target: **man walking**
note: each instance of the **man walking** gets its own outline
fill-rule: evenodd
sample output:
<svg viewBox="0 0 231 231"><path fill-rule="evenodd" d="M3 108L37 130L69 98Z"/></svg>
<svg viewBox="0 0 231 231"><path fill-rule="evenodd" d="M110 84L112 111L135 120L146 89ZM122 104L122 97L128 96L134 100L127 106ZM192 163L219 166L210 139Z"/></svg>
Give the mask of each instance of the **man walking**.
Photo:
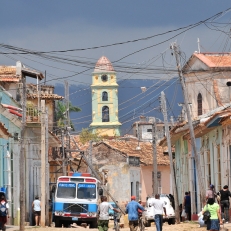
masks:
<svg viewBox="0 0 231 231"><path fill-rule="evenodd" d="M191 221L191 200L190 196L188 192L185 192L184 202L183 206L184 205L185 212L187 216L187 220L190 221Z"/></svg>
<svg viewBox="0 0 231 231"><path fill-rule="evenodd" d="M112 207L112 205L107 202L107 198L106 196L102 196L101 198L101 202L102 201L98 207L99 220L98 221L98 227L99 231L106 231L108 230L109 216L109 209L116 211L114 212L118 212L120 211Z"/></svg>
<svg viewBox="0 0 231 231"><path fill-rule="evenodd" d="M229 209L230 205L229 201L229 197L231 197L231 194L228 188L228 185L225 185L222 190L219 191L220 199L221 210L222 212L225 216L225 222L228 223L229 221Z"/></svg>
<svg viewBox="0 0 231 231"><path fill-rule="evenodd" d="M155 218L156 230L158 231L162 231L163 221L163 210L166 217L167 216L166 214L166 210L165 206L164 201L160 200L160 195L158 194L156 194L155 197L156 198L152 200L149 205L150 207L153 206L154 210Z"/></svg>
<svg viewBox="0 0 231 231"><path fill-rule="evenodd" d="M143 212L144 210L144 209L139 203L135 201L136 199L136 197L135 196L131 196L131 202L128 203L126 207L126 213L128 214L128 218L129 222L130 231L136 231L138 227L138 220L139 218L138 213L138 209L142 210Z"/></svg>

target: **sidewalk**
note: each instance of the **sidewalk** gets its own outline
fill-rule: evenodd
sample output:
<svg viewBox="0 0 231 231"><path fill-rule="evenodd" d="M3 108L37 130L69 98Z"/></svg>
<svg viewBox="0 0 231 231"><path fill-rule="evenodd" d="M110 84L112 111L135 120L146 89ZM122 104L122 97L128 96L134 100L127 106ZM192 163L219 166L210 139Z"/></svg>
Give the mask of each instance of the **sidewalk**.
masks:
<svg viewBox="0 0 231 231"><path fill-rule="evenodd" d="M7 225L6 226L6 231L19 231L19 226ZM35 226L25 226L25 229L30 229L34 227L35 229Z"/></svg>

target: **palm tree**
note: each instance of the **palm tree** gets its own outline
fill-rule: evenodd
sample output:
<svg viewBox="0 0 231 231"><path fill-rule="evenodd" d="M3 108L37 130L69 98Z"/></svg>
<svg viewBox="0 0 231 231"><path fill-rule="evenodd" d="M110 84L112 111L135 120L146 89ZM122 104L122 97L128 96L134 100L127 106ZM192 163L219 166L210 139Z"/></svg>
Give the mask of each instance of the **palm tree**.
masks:
<svg viewBox="0 0 231 231"><path fill-rule="evenodd" d="M67 105L61 101L58 101L56 105L56 114L57 126L60 127L64 127L65 125L66 119L67 121L66 115L67 109ZM69 113L74 112L78 112L82 110L78 107L72 105L70 101L69 104ZM75 130L72 121L70 121L70 124L73 130Z"/></svg>

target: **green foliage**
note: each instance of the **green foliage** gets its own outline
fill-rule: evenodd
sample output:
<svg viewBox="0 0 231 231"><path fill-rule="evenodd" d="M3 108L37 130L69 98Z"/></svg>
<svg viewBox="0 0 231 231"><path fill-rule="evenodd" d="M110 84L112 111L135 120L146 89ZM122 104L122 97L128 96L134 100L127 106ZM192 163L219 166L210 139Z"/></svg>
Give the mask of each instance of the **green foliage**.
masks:
<svg viewBox="0 0 231 231"><path fill-rule="evenodd" d="M85 144L86 143L90 141L98 142L98 141L102 140L102 138L99 134L95 133L93 133L86 128L84 130L83 128L79 136L80 138L81 143Z"/></svg>
<svg viewBox="0 0 231 231"><path fill-rule="evenodd" d="M58 101L56 105L56 112L57 126L59 127L63 127L65 126L66 118L67 120L66 115L67 106L62 101ZM77 112L81 111L81 109L75 106L73 106L70 102L69 105L69 113L73 112ZM73 130L74 130L74 126L72 122L72 120L70 123Z"/></svg>

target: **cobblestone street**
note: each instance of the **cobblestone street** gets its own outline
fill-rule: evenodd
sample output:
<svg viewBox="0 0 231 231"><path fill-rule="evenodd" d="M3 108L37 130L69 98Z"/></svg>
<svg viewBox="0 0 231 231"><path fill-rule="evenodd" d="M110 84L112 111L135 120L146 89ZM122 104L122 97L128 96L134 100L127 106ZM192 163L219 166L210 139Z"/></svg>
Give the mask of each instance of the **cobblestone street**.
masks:
<svg viewBox="0 0 231 231"><path fill-rule="evenodd" d="M163 227L163 231L189 231L187 230L194 231L205 231L206 229L205 227L199 228L197 223L193 222L189 222L191 223L182 223L174 225L168 225L166 222ZM26 227L25 230L34 231L62 231L70 229L81 231L85 231L90 230L95 231L99 229L91 229L80 227L80 226L72 228L64 228L46 227L45 228L39 227L35 227L29 226L31 227ZM7 229L7 231L14 231L19 230L18 227L14 226L8 226ZM153 223L151 227L145 228L145 231L155 231L156 229L154 225ZM226 228L231 231L231 224L225 224L225 228ZM127 228L124 228L119 230L123 231L128 231L131 229ZM110 227L108 231L115 231L111 228ZM112 227L112 224L109 226Z"/></svg>

